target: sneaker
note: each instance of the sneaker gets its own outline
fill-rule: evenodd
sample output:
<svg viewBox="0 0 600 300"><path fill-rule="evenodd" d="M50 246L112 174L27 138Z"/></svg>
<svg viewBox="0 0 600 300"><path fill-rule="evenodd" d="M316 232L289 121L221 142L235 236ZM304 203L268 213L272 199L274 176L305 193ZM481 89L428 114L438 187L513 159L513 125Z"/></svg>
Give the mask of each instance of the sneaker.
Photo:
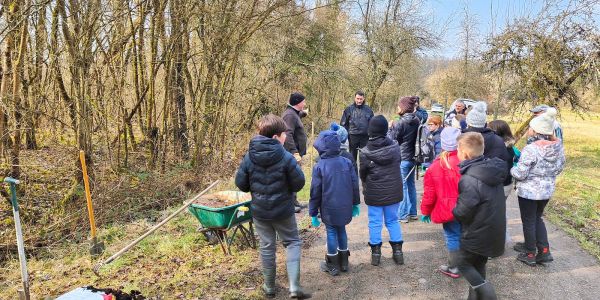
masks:
<svg viewBox="0 0 600 300"><path fill-rule="evenodd" d="M403 218L405 219L400 219L399 222L402 223L409 223L409 219L407 218Z"/></svg>
<svg viewBox="0 0 600 300"><path fill-rule="evenodd" d="M536 257L535 253L531 253L519 253L516 259L530 266L535 266L536 264Z"/></svg>
<svg viewBox="0 0 600 300"><path fill-rule="evenodd" d="M460 277L459 271L457 267L451 267L447 265L441 265L439 268L440 272L443 274L455 279Z"/></svg>
<svg viewBox="0 0 600 300"><path fill-rule="evenodd" d="M522 242L517 242L513 247L514 250L520 253L527 253L527 249L525 248L525 244Z"/></svg>
<svg viewBox="0 0 600 300"><path fill-rule="evenodd" d="M553 260L553 258L548 248L546 247L539 250L538 253L535 258L536 263L543 263L552 262Z"/></svg>
<svg viewBox="0 0 600 300"><path fill-rule="evenodd" d="M418 220L418 216L416 215L410 215L409 218L411 220Z"/></svg>

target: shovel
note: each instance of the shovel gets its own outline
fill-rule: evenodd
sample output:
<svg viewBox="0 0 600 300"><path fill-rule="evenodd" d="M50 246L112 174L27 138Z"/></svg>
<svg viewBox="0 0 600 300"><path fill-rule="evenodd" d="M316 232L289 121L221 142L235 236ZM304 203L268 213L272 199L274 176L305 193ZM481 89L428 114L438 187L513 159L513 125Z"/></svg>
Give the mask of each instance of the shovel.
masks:
<svg viewBox="0 0 600 300"><path fill-rule="evenodd" d="M103 253L105 247L103 242L98 240L96 233L96 228L93 208L92 204L91 195L87 170L85 156L85 152L81 149L79 154L81 163L84 183L86 196L88 213L90 224L91 229L90 252L91 256L97 256Z"/></svg>

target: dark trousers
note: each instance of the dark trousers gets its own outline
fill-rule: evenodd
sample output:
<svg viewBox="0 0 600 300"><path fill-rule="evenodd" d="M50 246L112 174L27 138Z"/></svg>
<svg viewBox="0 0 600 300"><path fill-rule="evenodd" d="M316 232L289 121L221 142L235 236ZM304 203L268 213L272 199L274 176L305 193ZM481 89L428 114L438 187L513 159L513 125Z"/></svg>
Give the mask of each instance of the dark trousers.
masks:
<svg viewBox="0 0 600 300"><path fill-rule="evenodd" d="M354 135L350 134L348 138L349 142L349 149L352 156L356 162L358 162L357 158L358 154L358 149L361 148L365 147L368 141L368 135Z"/></svg>
<svg viewBox="0 0 600 300"><path fill-rule="evenodd" d="M488 260L488 257L477 254L461 249L458 254L458 268L461 274L468 282L472 287L478 286L484 283L486 278L486 264Z"/></svg>
<svg viewBox="0 0 600 300"><path fill-rule="evenodd" d="M535 252L536 248L540 249L549 247L546 227L542 217L545 208L549 200L532 200L520 197L518 197L521 218L522 222L525 244L526 249L531 252Z"/></svg>

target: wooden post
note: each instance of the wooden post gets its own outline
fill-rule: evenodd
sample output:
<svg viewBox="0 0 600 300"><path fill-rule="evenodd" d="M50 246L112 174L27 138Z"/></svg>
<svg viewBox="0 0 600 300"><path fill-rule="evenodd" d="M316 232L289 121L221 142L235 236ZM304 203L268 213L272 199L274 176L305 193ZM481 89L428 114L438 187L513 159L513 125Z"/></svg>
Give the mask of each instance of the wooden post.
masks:
<svg viewBox="0 0 600 300"><path fill-rule="evenodd" d="M11 202L13 210L14 219L15 225L19 259L23 286L23 290L19 291L20 299L29 300L30 298L29 285L29 281L26 262L26 258L24 248L24 242L22 234L22 229L19 212L18 203L16 195L16 185L20 183L20 181L10 177L6 177L3 181L10 184L11 198Z"/></svg>

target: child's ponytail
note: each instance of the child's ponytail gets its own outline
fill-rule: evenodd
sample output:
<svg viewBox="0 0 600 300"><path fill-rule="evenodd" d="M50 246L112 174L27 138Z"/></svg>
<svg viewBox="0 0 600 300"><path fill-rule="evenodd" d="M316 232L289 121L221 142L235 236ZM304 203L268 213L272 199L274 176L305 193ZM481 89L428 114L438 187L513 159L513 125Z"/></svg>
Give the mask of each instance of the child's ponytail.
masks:
<svg viewBox="0 0 600 300"><path fill-rule="evenodd" d="M447 169L451 169L452 168L448 159L449 157L450 152L446 151L442 151L439 156L440 157L441 165Z"/></svg>

